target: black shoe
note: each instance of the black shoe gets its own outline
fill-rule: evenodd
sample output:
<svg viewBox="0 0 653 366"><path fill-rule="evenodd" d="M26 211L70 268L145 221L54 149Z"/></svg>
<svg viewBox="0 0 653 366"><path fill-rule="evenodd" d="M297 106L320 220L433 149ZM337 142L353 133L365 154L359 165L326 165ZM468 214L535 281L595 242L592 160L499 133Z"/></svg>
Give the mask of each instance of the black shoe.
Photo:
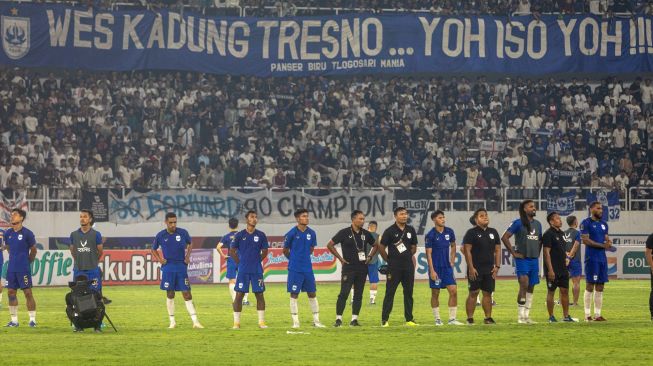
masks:
<svg viewBox="0 0 653 366"><path fill-rule="evenodd" d="M103 304L107 305L113 303L111 302L113 301L108 298L103 296L102 299Z"/></svg>
<svg viewBox="0 0 653 366"><path fill-rule="evenodd" d="M358 321L359 320L355 319L350 322L350 326L357 326L357 327L361 326Z"/></svg>
<svg viewBox="0 0 653 366"><path fill-rule="evenodd" d="M496 324L496 323L493 319L492 317L489 317L484 319L484 324Z"/></svg>
<svg viewBox="0 0 653 366"><path fill-rule="evenodd" d="M335 324L334 322L334 327L341 327L342 325L342 320L340 319L336 319Z"/></svg>
<svg viewBox="0 0 653 366"><path fill-rule="evenodd" d="M102 333L102 331L100 327L96 327L94 330L95 333Z"/></svg>
<svg viewBox="0 0 653 366"><path fill-rule="evenodd" d="M474 319L472 318L467 318L467 324L472 325L474 324Z"/></svg>

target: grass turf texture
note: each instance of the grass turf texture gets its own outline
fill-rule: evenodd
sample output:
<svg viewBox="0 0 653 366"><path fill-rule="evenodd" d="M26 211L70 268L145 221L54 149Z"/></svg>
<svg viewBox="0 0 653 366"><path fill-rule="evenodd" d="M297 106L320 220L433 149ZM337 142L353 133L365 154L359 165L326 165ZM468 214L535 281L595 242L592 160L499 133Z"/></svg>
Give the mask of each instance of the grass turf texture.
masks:
<svg viewBox="0 0 653 366"><path fill-rule="evenodd" d="M520 364L651 365L653 358L649 350L653 341L653 328L648 311L649 281L613 281L606 285L603 313L608 323L549 324L544 302L546 289L543 283L536 287L531 317L539 324L518 326L516 300L517 282L513 280L498 281L493 316L498 325L482 325L482 310L477 306L474 326L434 326L430 303L430 290L426 282L415 283L415 318L421 327L404 327L402 292L398 290L389 328L379 328L384 286L380 283L376 306L368 305L369 288L365 289L360 328L349 328L351 308L348 302L343 319L344 327L337 329L332 327L339 284L318 284L321 318L327 329L314 329L306 295L299 295L301 329L292 330L285 284L269 284L265 293L267 304L266 319L270 329L258 330L254 295L250 299L252 306L244 307L240 330L230 330L233 320L229 294L226 285L193 286L193 294L200 321L207 329L193 329L180 293L176 296L177 329L169 329L164 293L155 286L129 286L107 287L105 292L114 302L106 309L120 333L107 328L102 335L87 329L84 333L73 333L64 312L66 288L36 288L34 292L38 308L38 329L29 329L24 297L19 293L19 328L0 328L0 337L4 364L24 365L43 364L49 365L94 362L98 364L252 364L263 365L365 364L386 365L445 362L460 365L480 363L487 365ZM464 302L467 294L466 282L459 281L458 320L465 320ZM442 290L440 311L443 319L447 318L447 293ZM5 291L0 317L4 325L9 320ZM582 320L583 305L571 308L571 315ZM556 317L561 320L561 306L555 306Z"/></svg>

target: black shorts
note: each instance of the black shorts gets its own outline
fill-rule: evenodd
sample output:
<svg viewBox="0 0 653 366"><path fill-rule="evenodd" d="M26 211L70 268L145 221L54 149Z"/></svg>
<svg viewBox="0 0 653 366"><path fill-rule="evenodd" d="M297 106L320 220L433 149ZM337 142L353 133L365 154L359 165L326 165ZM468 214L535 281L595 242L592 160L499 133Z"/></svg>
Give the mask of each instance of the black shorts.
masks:
<svg viewBox="0 0 653 366"><path fill-rule="evenodd" d="M558 288L562 288L567 289L569 288L569 278L570 280L568 273L566 273L562 275L556 275L555 280L551 281L547 278L545 273L545 275L547 287L549 291L554 291Z"/></svg>
<svg viewBox="0 0 653 366"><path fill-rule="evenodd" d="M468 285L469 291L474 291L481 290L487 292L494 292L495 288L495 279L493 278L491 272L487 274L478 274L478 275L475 281L469 280Z"/></svg>

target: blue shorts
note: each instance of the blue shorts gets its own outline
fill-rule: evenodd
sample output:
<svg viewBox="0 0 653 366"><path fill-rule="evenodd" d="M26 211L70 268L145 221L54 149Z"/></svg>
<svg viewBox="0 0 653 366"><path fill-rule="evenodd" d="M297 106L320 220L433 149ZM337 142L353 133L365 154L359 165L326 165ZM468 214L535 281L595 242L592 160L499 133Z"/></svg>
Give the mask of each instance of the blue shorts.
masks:
<svg viewBox="0 0 653 366"><path fill-rule="evenodd" d="M540 283L539 276L539 258L525 258L521 259L519 258L515 258L515 263L516 273L518 277L528 276L529 282L528 286L533 286Z"/></svg>
<svg viewBox="0 0 653 366"><path fill-rule="evenodd" d="M87 277L92 289L99 292L102 290L102 279L99 267L92 270L81 270L73 269L73 281L80 275L84 275Z"/></svg>
<svg viewBox="0 0 653 366"><path fill-rule="evenodd" d="M287 280L287 292L296 294L302 292L307 292L312 293L316 292L316 285L315 278L313 272L298 272L289 270Z"/></svg>
<svg viewBox="0 0 653 366"><path fill-rule="evenodd" d="M28 289L32 287L32 277L30 272L7 272L6 276L7 282L7 288L12 289Z"/></svg>
<svg viewBox="0 0 653 366"><path fill-rule="evenodd" d="M585 270L586 282L591 283L596 283L601 284L609 282L608 277L608 270L607 261L585 260Z"/></svg>
<svg viewBox="0 0 653 366"><path fill-rule="evenodd" d="M374 284L379 283L378 262L374 262L376 263L372 263L368 264L368 276L369 282L370 284Z"/></svg>
<svg viewBox="0 0 653 366"><path fill-rule="evenodd" d="M429 285L431 289L443 289L447 287L447 286L456 285L456 282L453 271L453 268L449 267L445 267L441 268L436 267L435 270L438 276L439 282L438 284L429 277Z"/></svg>
<svg viewBox="0 0 653 366"><path fill-rule="evenodd" d="M187 271L180 271L172 272L163 271L162 276L160 287L161 290L172 291L190 291L191 289Z"/></svg>
<svg viewBox="0 0 653 366"><path fill-rule="evenodd" d="M226 274L226 278L229 279L236 279L238 266L237 265L231 258L227 258L226 265L227 270Z"/></svg>
<svg viewBox="0 0 653 366"><path fill-rule="evenodd" d="M263 279L263 274L259 273L244 273L238 272L236 279L235 291L243 293L249 293L250 284L251 284L252 292L255 293L261 293L265 291L265 287Z"/></svg>
<svg viewBox="0 0 653 366"><path fill-rule="evenodd" d="M568 266L569 275L571 278L576 277L578 277L582 275L582 265L580 261L581 260L576 259L572 260L571 260Z"/></svg>

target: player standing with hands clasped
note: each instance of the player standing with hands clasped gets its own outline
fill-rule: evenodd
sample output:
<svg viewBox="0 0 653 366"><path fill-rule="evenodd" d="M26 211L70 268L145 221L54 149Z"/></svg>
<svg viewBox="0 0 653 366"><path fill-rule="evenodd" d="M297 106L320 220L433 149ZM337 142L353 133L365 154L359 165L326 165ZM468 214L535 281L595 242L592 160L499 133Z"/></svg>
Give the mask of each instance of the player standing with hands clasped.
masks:
<svg viewBox="0 0 653 366"><path fill-rule="evenodd" d="M403 289L404 303L404 314L406 322L406 326L418 326L413 317L413 293L415 269L413 257L416 252L418 242L415 229L411 226L407 224L408 218L408 211L403 207L397 207L394 211L395 224L386 229L381 237L380 246L380 253L384 260L388 261L388 269L386 291L383 302L382 317L382 327L389 327L388 320L393 307L395 293L399 284L401 284Z"/></svg>
<svg viewBox="0 0 653 366"><path fill-rule="evenodd" d="M262 261L267 257L269 245L267 237L262 231L255 229L258 222L256 212L251 210L245 214L246 222L246 228L235 235L233 240L230 245L230 255L238 265L238 272L236 280L236 296L233 303L234 317L233 329L240 329L240 321L244 295L249 292L250 286L257 300L258 326L262 329L268 328L265 322L265 300L264 296L265 286L264 282Z"/></svg>
<svg viewBox="0 0 653 366"><path fill-rule="evenodd" d="M162 263L162 277L160 286L161 290L166 291L167 299L166 303L170 322L169 329L176 328L176 323L174 315L175 309L175 305L174 300L176 291L181 291L188 312L191 317L193 324L193 328L200 329L204 327L199 323L194 305L192 299L191 289L187 271L187 267L190 262L190 256L192 251L191 238L188 232L184 229L177 227L177 217L175 213L170 212L165 215L166 228L158 233L155 238L151 251L154 258L158 261ZM159 252L159 247L161 248L163 255L162 257Z"/></svg>
<svg viewBox="0 0 653 366"><path fill-rule="evenodd" d="M470 325L474 324L473 314L475 310L477 294L482 290L482 307L485 315L484 324L496 324L492 317L492 294L495 289L495 284L496 276L500 268L501 258L500 241L498 232L493 228L489 227L489 219L487 211L483 208L476 210L470 221L476 225L467 231L463 239L464 247L464 253L467 264L469 284L469 294L466 301L467 323Z"/></svg>

